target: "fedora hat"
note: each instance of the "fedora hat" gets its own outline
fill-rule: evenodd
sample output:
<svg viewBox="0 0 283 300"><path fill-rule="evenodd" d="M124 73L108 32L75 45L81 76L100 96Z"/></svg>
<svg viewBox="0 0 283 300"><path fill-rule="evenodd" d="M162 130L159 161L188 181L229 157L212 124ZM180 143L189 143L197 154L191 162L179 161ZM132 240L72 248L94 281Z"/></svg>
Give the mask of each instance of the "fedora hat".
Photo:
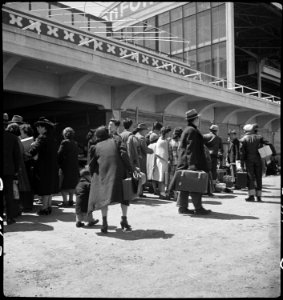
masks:
<svg viewBox="0 0 283 300"><path fill-rule="evenodd" d="M213 124L214 125L211 125L209 129L213 131L215 131L219 130L219 127L217 125Z"/></svg>
<svg viewBox="0 0 283 300"><path fill-rule="evenodd" d="M11 120L11 121L8 122L11 123L24 124L23 117L19 115L14 115Z"/></svg>
<svg viewBox="0 0 283 300"><path fill-rule="evenodd" d="M54 127L55 125L55 123L53 123L46 118L44 117L40 117L38 121L34 123L34 126L37 126L35 127L43 125L44 126Z"/></svg>
<svg viewBox="0 0 283 300"><path fill-rule="evenodd" d="M254 128L252 124L246 124L243 128L244 131L247 132L251 132Z"/></svg>
<svg viewBox="0 0 283 300"><path fill-rule="evenodd" d="M137 126L138 131L144 130L148 130L148 128L146 124L144 123L139 123Z"/></svg>
<svg viewBox="0 0 283 300"><path fill-rule="evenodd" d="M188 120L193 119L200 116L195 109L191 109L193 110L189 110L185 113L186 115L186 119Z"/></svg>

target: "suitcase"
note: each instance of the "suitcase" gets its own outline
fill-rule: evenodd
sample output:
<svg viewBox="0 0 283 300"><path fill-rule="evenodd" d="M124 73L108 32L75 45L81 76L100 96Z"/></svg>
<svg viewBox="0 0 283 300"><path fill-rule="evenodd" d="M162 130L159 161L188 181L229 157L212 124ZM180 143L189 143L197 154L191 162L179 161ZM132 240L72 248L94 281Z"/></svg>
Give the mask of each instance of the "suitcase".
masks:
<svg viewBox="0 0 283 300"><path fill-rule="evenodd" d="M229 187L227 188L233 187L233 177L229 175L224 175L223 178L223 182L226 183L226 187Z"/></svg>
<svg viewBox="0 0 283 300"><path fill-rule="evenodd" d="M243 188L247 187L247 172L237 172L236 175L235 187L238 188Z"/></svg>
<svg viewBox="0 0 283 300"><path fill-rule="evenodd" d="M222 169L217 169L217 177L218 181L223 183L224 182L223 179L224 175L226 175L226 170Z"/></svg>
<svg viewBox="0 0 283 300"><path fill-rule="evenodd" d="M202 171L182 170L177 170L174 175L175 179L175 190L180 191L196 192L201 193L207 193L208 181L208 175L206 172Z"/></svg>
<svg viewBox="0 0 283 300"><path fill-rule="evenodd" d="M127 178L123 180L123 199L129 201L130 201L137 197L137 195L134 191L132 180L132 178Z"/></svg>

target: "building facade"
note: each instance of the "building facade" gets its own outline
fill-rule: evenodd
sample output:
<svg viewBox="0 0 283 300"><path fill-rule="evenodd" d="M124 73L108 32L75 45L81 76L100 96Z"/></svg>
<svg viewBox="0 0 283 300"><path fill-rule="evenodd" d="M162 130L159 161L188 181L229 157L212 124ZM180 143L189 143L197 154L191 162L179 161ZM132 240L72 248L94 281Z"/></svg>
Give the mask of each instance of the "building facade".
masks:
<svg viewBox="0 0 283 300"><path fill-rule="evenodd" d="M185 127L184 114L187 109L196 108L201 114L200 130L205 134L212 123L220 125L220 134L225 140L230 129L235 129L241 136L243 125L247 123L258 123L262 134L274 144L279 153L280 151L280 58L276 42L281 39L281 32L277 33L281 10L277 7L260 7L247 9L232 3L212 2L119 2L110 7L98 18L55 2L10 2L2 6L3 66L4 109L9 115L20 114L29 122L36 121L41 114L58 123L58 139L64 126L71 126L76 130L79 143L83 146L87 130L107 123L112 116L119 118L131 117L135 123L146 122L150 128L155 119L161 121L166 125ZM265 26L261 26L257 38L262 44L250 43L245 36L253 29L255 20L264 13L269 18ZM264 47L265 43L272 37L272 49ZM242 16L242 10L250 12L250 16ZM256 17L251 16L252 9Z"/></svg>

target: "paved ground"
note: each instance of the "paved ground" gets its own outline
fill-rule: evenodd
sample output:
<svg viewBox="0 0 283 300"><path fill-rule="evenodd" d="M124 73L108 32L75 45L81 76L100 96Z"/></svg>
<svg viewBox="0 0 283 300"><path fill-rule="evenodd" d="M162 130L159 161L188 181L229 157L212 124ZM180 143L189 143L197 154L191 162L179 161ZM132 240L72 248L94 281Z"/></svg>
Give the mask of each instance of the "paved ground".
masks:
<svg viewBox="0 0 283 300"><path fill-rule="evenodd" d="M21 215L16 224L4 227L4 254L3 261L4 271L3 275L4 281L3 289L6 296L39 297L113 297L117 298L140 297L144 298L213 297L278 297L280 293L280 213L280 176L275 176L264 177L263 203L248 203L244 201L247 192L243 190L236 191L232 194L217 193L215 198L204 197L204 206L214 212L208 216L185 216L177 214L176 202L160 200L154 196L136 201L130 206L128 219L133 228L132 232L122 232L119 226L121 213L119 205L112 205L109 210L109 219L110 231L107 235L100 232L101 217L99 212L95 212L94 216L100 219L100 223L92 228L76 228L74 208L61 209L54 206L52 216L38 216L34 213ZM61 196L56 196L53 203L61 201Z"/></svg>

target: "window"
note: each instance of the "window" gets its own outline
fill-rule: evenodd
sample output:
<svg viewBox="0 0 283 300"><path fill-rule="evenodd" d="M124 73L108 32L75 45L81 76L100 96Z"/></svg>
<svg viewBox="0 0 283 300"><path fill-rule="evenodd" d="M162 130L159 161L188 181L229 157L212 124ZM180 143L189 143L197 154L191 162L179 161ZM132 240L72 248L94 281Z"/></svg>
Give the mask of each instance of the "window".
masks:
<svg viewBox="0 0 283 300"><path fill-rule="evenodd" d="M182 18L182 7L178 7L178 8L172 10L171 13L171 22L175 21Z"/></svg>
<svg viewBox="0 0 283 300"><path fill-rule="evenodd" d="M183 10L184 16L185 17L192 15L196 13L196 2L191 2L183 6Z"/></svg>
<svg viewBox="0 0 283 300"><path fill-rule="evenodd" d="M196 54L196 50L192 50L194 51L189 51L185 53L184 54L184 61L188 64L190 68L195 69L197 69L197 63Z"/></svg>
<svg viewBox="0 0 283 300"><path fill-rule="evenodd" d="M184 41L185 39L184 46L184 50L187 51L191 50L196 48L196 17L194 14L193 16L185 18L184 21Z"/></svg>
<svg viewBox="0 0 283 300"><path fill-rule="evenodd" d="M211 46L206 46L208 47L204 47L197 50L197 69L202 72L206 73L211 74Z"/></svg>
<svg viewBox="0 0 283 300"><path fill-rule="evenodd" d="M222 78L226 78L226 42L221 42L223 43L219 43L212 46L212 63L213 71L212 75Z"/></svg>
<svg viewBox="0 0 283 300"><path fill-rule="evenodd" d="M156 39L155 41L156 36L155 19L155 17L149 19L144 21L144 39L145 37L144 46L147 48L155 50L156 48Z"/></svg>
<svg viewBox="0 0 283 300"><path fill-rule="evenodd" d="M198 47L201 47L212 44L211 43L211 19L210 10L208 10L201 13L197 14L197 37Z"/></svg>
<svg viewBox="0 0 283 300"><path fill-rule="evenodd" d="M210 2L196 2L197 6L197 12L200 12L205 10L210 9Z"/></svg>
<svg viewBox="0 0 283 300"><path fill-rule="evenodd" d="M169 12L167 12L160 14L158 17L158 26L161 26L165 24L169 23Z"/></svg>
<svg viewBox="0 0 283 300"><path fill-rule="evenodd" d="M133 26L138 26L136 27L132 27L133 29L133 38L134 38L133 42L135 45L144 46L144 34L140 32L142 32L144 31L144 27L145 27L143 23L144 22L141 22L136 24Z"/></svg>
<svg viewBox="0 0 283 300"><path fill-rule="evenodd" d="M225 9L225 5L221 5L212 9L212 42L214 43L219 42L225 40L226 36L226 26Z"/></svg>
<svg viewBox="0 0 283 300"><path fill-rule="evenodd" d="M182 43L183 37L183 33L182 20L181 20L171 23L171 40L172 38L171 45L171 54L174 55L179 54L177 53L183 52L183 41Z"/></svg>
<svg viewBox="0 0 283 300"><path fill-rule="evenodd" d="M168 54L170 54L170 42L168 38L170 35L170 29L169 24L159 27L161 31L162 30L166 31L164 32L159 33L159 37L160 39L164 38L164 40L160 40L159 43L159 51Z"/></svg>

